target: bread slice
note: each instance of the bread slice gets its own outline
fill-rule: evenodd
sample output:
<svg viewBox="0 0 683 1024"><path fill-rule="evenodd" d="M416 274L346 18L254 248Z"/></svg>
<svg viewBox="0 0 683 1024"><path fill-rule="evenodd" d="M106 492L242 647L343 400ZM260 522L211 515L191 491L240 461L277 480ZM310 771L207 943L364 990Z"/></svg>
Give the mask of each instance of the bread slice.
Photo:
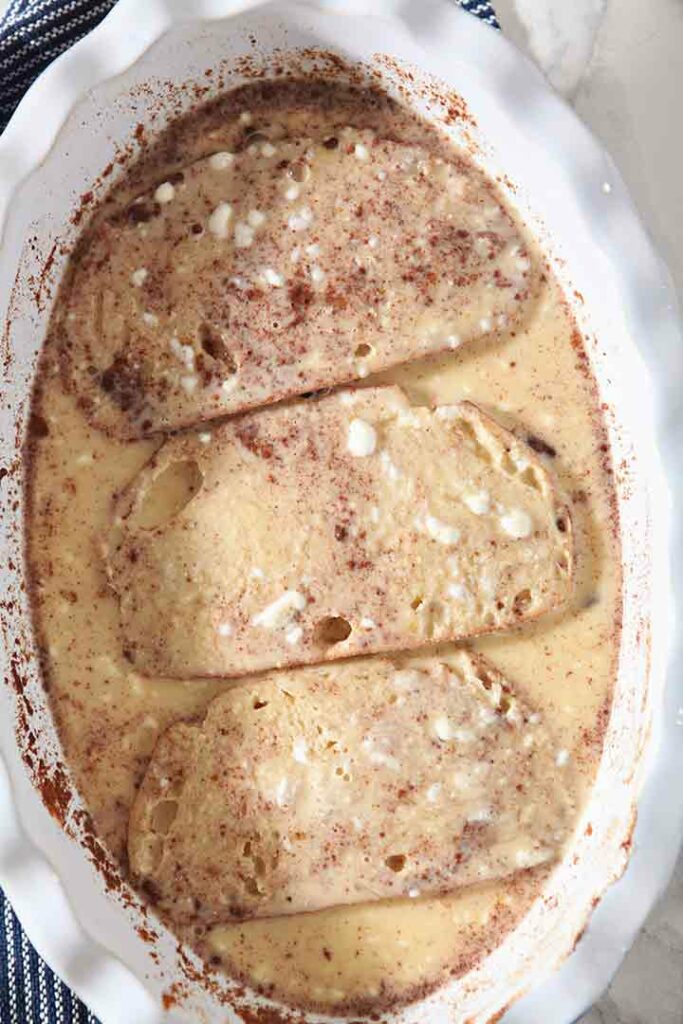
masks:
<svg viewBox="0 0 683 1024"><path fill-rule="evenodd" d="M562 605L571 591L573 554L570 514L540 456L469 402L433 409L411 406L400 388L382 387L337 393L315 400L274 407L223 423L214 430L169 439L116 501L113 525L105 544L108 578L119 596L123 639L130 660L142 674L181 677L228 676L465 638L518 625Z"/></svg>
<svg viewBox="0 0 683 1024"><path fill-rule="evenodd" d="M98 222L81 252L65 296L61 336L62 374L94 425L126 438L193 424L357 378L393 365L454 347L515 324L526 316L540 278L525 239L491 182L464 156L446 161L416 144L407 145L348 128L334 142L302 138L253 143L237 154L218 154L196 162L123 211Z"/></svg>
<svg viewBox="0 0 683 1024"><path fill-rule="evenodd" d="M567 834L572 811L567 780L571 766L557 767L558 746L538 714L512 693L510 685L488 661L464 650L443 658L390 660L374 658L268 675L213 699L202 725L174 724L160 739L132 809L129 827L130 869L167 919L184 926L299 913L343 904L441 894L466 885L506 876L555 859Z"/></svg>

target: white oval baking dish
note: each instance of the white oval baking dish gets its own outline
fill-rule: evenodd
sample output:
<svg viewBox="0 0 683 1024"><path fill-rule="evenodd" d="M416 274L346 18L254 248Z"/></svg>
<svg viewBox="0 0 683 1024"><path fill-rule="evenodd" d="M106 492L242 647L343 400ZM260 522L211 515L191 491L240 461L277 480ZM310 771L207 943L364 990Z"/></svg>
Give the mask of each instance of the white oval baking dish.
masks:
<svg viewBox="0 0 683 1024"><path fill-rule="evenodd" d="M191 90L174 87L185 82L205 84L204 68L221 67L226 85L241 80L231 69L240 55L264 62L277 49L312 47L333 51L354 64L375 66L390 91L407 84L399 68L413 68L412 100L432 118L443 117L439 102L428 103L422 87L435 83L441 96L451 90L463 97L477 124L457 119L448 129L467 142L490 173L505 173L510 199L544 243L576 306L606 409L617 479L624 552L625 617L616 702L596 787L584 819L593 823L592 836L579 826L576 840L546 894L512 936L469 977L390 1017L395 1022L482 1022L503 1017L508 1024L569 1024L602 991L670 874L683 830L683 805L674 798L683 770L681 652L675 629L671 566L683 567L682 535L671 514L671 489L683 480L683 426L678 402L683 344L671 282L641 226L612 162L533 68L505 39L444 0L418 3L350 0L264 4L258 0L195 0L191 7L182 0L121 0L102 25L49 68L27 94L0 143L1 306L3 313L4 388L0 416L3 515L0 527L4 675L11 683L0 690L0 880L39 952L106 1024L238 1020L213 993L190 979L171 936L161 931L155 963L138 930L141 912L134 899L110 892L92 861L99 859L59 766L58 745L36 669L22 577L21 441L31 381L54 290L65 260L61 246L76 235L72 214L104 167L126 147L135 150L134 127L138 122L159 124L195 101ZM626 866L636 804L638 819L628 871L605 895L572 953L594 905ZM162 998L174 985L183 998L164 1010ZM269 1006L254 996L249 1005Z"/></svg>

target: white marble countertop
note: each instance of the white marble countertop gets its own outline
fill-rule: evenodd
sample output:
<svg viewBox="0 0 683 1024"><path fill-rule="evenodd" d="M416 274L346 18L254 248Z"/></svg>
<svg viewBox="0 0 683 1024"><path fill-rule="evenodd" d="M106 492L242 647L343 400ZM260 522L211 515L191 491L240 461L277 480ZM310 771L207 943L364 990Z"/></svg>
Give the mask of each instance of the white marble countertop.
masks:
<svg viewBox="0 0 683 1024"><path fill-rule="evenodd" d="M683 303L683 134L680 107L683 103L683 0L494 0L503 31L536 61L556 89L563 94L606 146L620 168L662 256L667 260ZM683 1024L683 857L672 882L646 924L604 997L580 1024Z"/></svg>

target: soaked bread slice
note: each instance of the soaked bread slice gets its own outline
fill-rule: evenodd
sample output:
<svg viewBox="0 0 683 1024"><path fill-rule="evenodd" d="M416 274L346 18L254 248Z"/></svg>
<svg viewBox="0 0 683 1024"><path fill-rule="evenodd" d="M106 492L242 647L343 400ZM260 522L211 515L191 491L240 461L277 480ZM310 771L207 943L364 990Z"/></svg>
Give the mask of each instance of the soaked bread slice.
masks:
<svg viewBox="0 0 683 1024"><path fill-rule="evenodd" d="M229 420L213 430L169 439L117 500L105 549L108 577L119 598L123 641L128 657L141 673L156 676L228 676L465 638L518 625L562 605L570 593L573 565L572 534L569 512L540 456L469 402L433 409L411 406L400 388L384 387L342 392Z"/></svg>
<svg viewBox="0 0 683 1024"><path fill-rule="evenodd" d="M464 650L441 657L392 661L379 658L270 674L213 699L202 725L174 725L160 738L132 809L129 827L129 861L133 875L169 920L184 925L299 913L344 904L445 893L462 886L507 876L555 858L567 834L571 809L567 777L571 769L539 715L513 694L510 685L488 661Z"/></svg>
<svg viewBox="0 0 683 1024"><path fill-rule="evenodd" d="M521 232L492 184L470 161L456 155L448 161L415 144L403 144L350 128L331 139L293 138L272 143L257 139L239 153L217 153L186 168L115 215L100 220L80 254L66 292L60 334L62 376L94 424L118 436L131 437L186 426L350 380L514 326L527 316L540 276Z"/></svg>

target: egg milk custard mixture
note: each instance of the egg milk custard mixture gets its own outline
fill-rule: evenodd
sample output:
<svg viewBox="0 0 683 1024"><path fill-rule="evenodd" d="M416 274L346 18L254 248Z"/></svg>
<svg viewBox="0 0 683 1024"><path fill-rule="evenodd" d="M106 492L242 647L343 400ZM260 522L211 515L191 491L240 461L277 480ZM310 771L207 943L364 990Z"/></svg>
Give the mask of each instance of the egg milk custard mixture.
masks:
<svg viewBox="0 0 683 1024"><path fill-rule="evenodd" d="M524 918L568 845L595 777L610 707L619 638L620 578L614 495L596 386L569 307L540 252L490 179L445 137L379 91L319 81L283 80L242 86L172 126L99 207L72 254L42 354L27 450L30 462L28 557L44 674L66 759L98 834L149 906L208 964L287 1004L356 1015L406 1003L477 966Z"/></svg>

